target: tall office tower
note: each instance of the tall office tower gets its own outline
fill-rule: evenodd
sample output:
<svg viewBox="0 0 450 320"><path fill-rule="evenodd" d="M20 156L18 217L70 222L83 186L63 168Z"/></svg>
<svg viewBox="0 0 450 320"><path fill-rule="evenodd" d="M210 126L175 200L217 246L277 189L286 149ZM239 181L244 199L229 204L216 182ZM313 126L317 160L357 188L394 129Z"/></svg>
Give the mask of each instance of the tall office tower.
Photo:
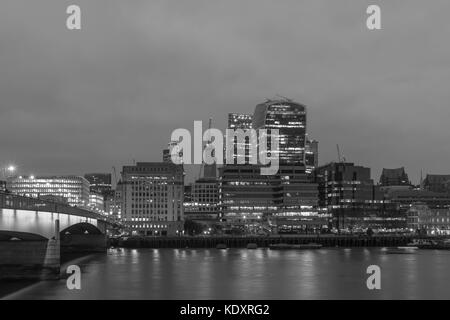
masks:
<svg viewBox="0 0 450 320"><path fill-rule="evenodd" d="M90 174L85 174L84 177L89 181L90 185L90 192L94 193L101 194L105 197L110 193L112 189L111 178L111 174L107 173L88 173Z"/></svg>
<svg viewBox="0 0 450 320"><path fill-rule="evenodd" d="M375 186L371 177L370 168L360 166L356 166L352 163L332 163L319 167L314 171L315 179L319 186L319 206L326 208L329 213L332 214L334 227L338 229L358 229L362 228L383 229L399 229L406 228L406 219L405 215L401 215L396 204L392 204L389 200L385 199L380 186Z"/></svg>
<svg viewBox="0 0 450 320"><path fill-rule="evenodd" d="M30 176L28 177L22 176L10 178L8 182L8 188L12 193L37 198L46 196L61 197L67 200L70 205L84 208L88 208L89 202L89 182L83 176Z"/></svg>
<svg viewBox="0 0 450 320"><path fill-rule="evenodd" d="M184 190L184 173L182 165L176 165L172 163L156 162L139 162L133 166L124 166L122 173L122 217L124 222L132 232L133 234L148 235L176 235L183 231L184 212L183 208Z"/></svg>
<svg viewBox="0 0 450 320"><path fill-rule="evenodd" d="M383 168L382 173L380 179L380 184L383 186L410 186L411 184L409 180L408 176L403 166L402 168L390 169Z"/></svg>
<svg viewBox="0 0 450 320"><path fill-rule="evenodd" d="M312 173L314 169L318 167L318 141L314 140L311 140L307 139L306 143L305 154L306 173L310 174Z"/></svg>
<svg viewBox="0 0 450 320"><path fill-rule="evenodd" d="M245 131L253 128L253 115L236 113L228 113L228 129L233 129L235 130L240 129ZM233 149L232 155L233 163L236 163L239 150L243 151L245 155L245 162L246 164L250 163L250 156L249 150L250 142L248 137L245 137L243 141L238 140L236 136L233 142ZM226 157L226 152L224 152L224 157Z"/></svg>
<svg viewBox="0 0 450 320"><path fill-rule="evenodd" d="M279 129L279 157L280 165L305 165L306 129L306 122L307 116L306 107L289 99L282 99L278 100L269 100L256 106L253 118L253 129Z"/></svg>

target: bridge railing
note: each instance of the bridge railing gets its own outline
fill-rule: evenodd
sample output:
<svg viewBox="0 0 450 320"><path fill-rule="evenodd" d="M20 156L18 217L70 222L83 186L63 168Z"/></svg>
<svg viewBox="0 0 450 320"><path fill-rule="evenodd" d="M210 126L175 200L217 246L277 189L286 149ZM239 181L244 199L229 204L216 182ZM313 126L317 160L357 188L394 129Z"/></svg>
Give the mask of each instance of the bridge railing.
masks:
<svg viewBox="0 0 450 320"><path fill-rule="evenodd" d="M109 221L110 219L106 216L84 209L70 206L70 205L34 198L1 192L0 193L0 209L5 209L26 210L59 213L73 215L95 219Z"/></svg>

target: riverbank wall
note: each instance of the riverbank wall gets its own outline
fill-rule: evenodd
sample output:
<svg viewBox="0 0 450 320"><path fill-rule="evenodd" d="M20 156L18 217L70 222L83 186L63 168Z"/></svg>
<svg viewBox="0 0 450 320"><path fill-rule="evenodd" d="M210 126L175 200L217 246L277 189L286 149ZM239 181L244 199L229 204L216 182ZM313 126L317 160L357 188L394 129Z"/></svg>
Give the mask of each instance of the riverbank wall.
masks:
<svg viewBox="0 0 450 320"><path fill-rule="evenodd" d="M306 236L284 236L262 237L250 237L252 236L234 237L227 236L219 237L131 237L120 239L111 239L110 243L113 247L136 248L215 248L218 246L225 246L228 248L245 248L250 244L255 244L259 247L268 247L273 244L304 244L315 243L320 244L325 247L379 247L402 246L406 245L414 239L414 236L343 236L325 235L317 236L304 235Z"/></svg>

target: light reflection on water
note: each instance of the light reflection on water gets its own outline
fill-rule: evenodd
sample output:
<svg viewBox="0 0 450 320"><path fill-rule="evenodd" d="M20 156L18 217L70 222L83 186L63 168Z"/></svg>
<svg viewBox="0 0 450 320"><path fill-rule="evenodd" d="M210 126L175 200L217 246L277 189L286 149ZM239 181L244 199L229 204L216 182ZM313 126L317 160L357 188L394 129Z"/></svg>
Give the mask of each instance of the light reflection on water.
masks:
<svg viewBox="0 0 450 320"><path fill-rule="evenodd" d="M431 299L450 299L450 272L450 251L420 251L415 254L383 254L380 249L354 248L349 249L330 248L332 249L308 250L229 249L225 250L209 249L112 249L106 254L93 255L79 262L82 272L82 289L70 291L66 287L65 280L41 282L6 297L12 299L395 299L410 299L414 298ZM378 291L369 291L366 286L366 268L372 264L380 265L382 273L382 289Z"/></svg>

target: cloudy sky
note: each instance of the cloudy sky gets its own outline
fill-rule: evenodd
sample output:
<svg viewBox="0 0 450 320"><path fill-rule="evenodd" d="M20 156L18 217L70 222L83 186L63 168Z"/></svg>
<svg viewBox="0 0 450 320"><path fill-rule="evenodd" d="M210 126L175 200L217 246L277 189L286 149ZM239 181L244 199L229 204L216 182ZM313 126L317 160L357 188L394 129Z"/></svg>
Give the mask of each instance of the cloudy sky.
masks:
<svg viewBox="0 0 450 320"><path fill-rule="evenodd" d="M339 143L347 160L373 168L372 174L377 181L381 168L405 166L412 179L417 182L421 169L430 173L450 173L450 22L448 18L450 4L448 0L367 1L355 0L280 0L151 0L41 1L1 0L0 7L0 164L15 163L23 174L82 174L86 172L104 171L137 161L158 161L172 131L177 128L192 128L194 119L206 121L212 116L214 126L223 129L229 112L252 113L256 104L277 94L289 97L308 106L308 133L320 142L320 163L337 160L336 144ZM382 31L368 31L365 25L367 5L377 3L382 9ZM71 4L80 5L82 12L82 31L66 30L66 7Z"/></svg>

